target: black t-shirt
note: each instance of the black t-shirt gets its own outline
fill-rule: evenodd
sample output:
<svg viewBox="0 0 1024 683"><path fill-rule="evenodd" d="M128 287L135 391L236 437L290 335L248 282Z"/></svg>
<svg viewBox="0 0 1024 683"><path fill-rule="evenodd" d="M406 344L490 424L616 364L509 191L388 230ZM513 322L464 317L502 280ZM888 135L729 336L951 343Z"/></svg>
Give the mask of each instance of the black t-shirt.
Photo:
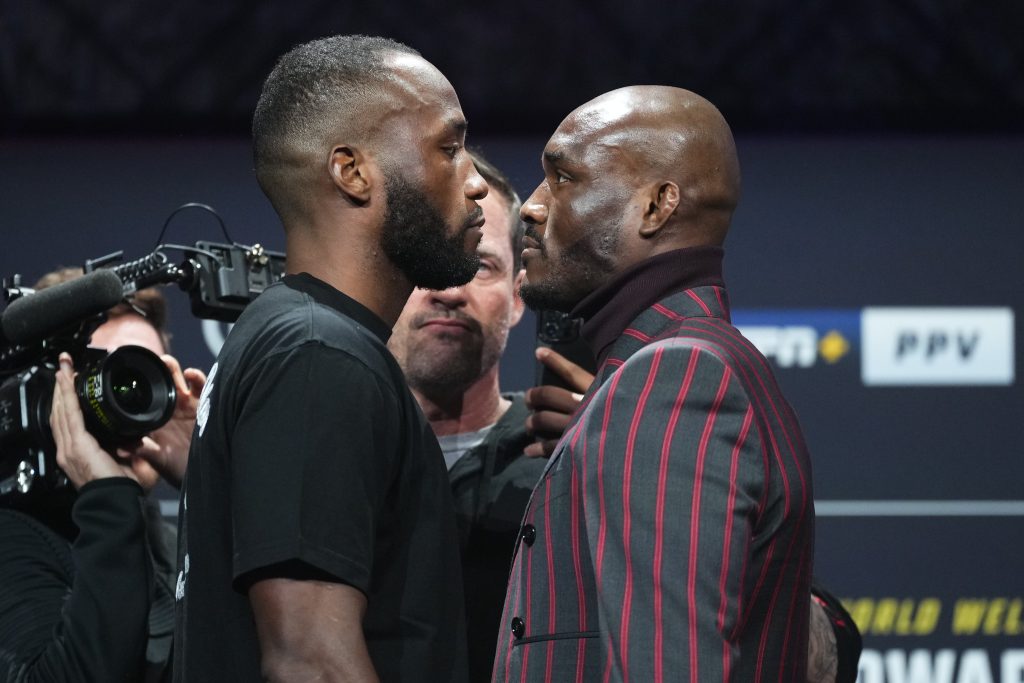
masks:
<svg viewBox="0 0 1024 683"><path fill-rule="evenodd" d="M211 370L200 404L181 504L174 660L174 678L179 681L260 681L260 651L246 588L254 580L272 577L331 579L354 586L368 596L364 632L372 661L382 681L462 681L466 679L465 638L459 558L451 496L441 451L385 344L390 331L382 321L354 300L305 273L268 288L241 316Z"/></svg>

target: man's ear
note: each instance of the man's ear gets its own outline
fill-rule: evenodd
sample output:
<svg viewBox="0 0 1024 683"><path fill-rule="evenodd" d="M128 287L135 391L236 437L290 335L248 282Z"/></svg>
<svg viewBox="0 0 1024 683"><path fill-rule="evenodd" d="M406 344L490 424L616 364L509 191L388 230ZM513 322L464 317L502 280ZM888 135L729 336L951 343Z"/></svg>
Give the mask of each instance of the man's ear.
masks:
<svg viewBox="0 0 1024 683"><path fill-rule="evenodd" d="M360 151L353 147L345 145L335 146L332 151L329 163L329 170L333 184L356 204L364 204L370 200L372 183L369 171L369 161Z"/></svg>
<svg viewBox="0 0 1024 683"><path fill-rule="evenodd" d="M680 203L680 194L679 187L671 181L664 181L650 188L642 218L643 222L640 229L640 235L645 238L652 238L668 220Z"/></svg>
<svg viewBox="0 0 1024 683"><path fill-rule="evenodd" d="M510 328L516 325L519 321L524 313L525 305L520 295L521 286L526 273L525 269L520 269L514 279L513 303L509 321Z"/></svg>

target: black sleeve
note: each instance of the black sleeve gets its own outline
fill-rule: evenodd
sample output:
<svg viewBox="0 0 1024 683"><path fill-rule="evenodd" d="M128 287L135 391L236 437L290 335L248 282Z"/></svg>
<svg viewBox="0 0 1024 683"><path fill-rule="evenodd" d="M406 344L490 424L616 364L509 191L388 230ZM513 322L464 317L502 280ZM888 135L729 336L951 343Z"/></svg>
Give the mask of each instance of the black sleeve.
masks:
<svg viewBox="0 0 1024 683"><path fill-rule="evenodd" d="M339 350L311 342L264 362L245 397L232 437L231 460L234 577L236 588L243 591L254 577L267 578L267 571L287 570L286 576L303 564L335 580L368 592L375 548L373 543L383 501L393 479L399 442L402 437L399 403L392 385L360 360Z"/></svg>
<svg viewBox="0 0 1024 683"><path fill-rule="evenodd" d="M104 681L140 680L145 662L151 571L147 557L142 508L142 488L126 477L97 480L82 487L71 513L80 533L69 551L67 541L27 516L5 510L0 517L0 534L4 555L0 567L0 683Z"/></svg>

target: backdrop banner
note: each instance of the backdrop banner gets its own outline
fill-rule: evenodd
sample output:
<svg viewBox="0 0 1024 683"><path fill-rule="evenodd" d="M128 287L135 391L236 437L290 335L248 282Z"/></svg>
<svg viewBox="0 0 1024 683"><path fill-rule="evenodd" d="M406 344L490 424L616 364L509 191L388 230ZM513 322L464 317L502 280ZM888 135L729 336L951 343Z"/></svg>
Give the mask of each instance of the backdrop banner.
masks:
<svg viewBox="0 0 1024 683"><path fill-rule="evenodd" d="M770 358L803 426L812 451L817 515L816 576L843 600L864 634L862 683L1024 683L1024 393L1019 386L1021 319L1024 315L1024 220L1019 206L1024 179L1024 138L746 137L738 138L745 192L726 246L726 276L736 324ZM48 270L123 250L127 260L152 252L167 215L185 202L203 202L216 208L234 240L283 251L284 238L272 209L256 185L248 140L53 140L5 141L0 149L0 274L32 282ZM168 286L173 352L184 365L209 369L228 326L191 317L186 294ZM469 140L507 172L525 199L540 179L541 138ZM534 381L534 318L528 314L513 331L500 373L504 390L524 389ZM225 241L214 217L192 209L171 220L163 242ZM159 488L168 515L177 515L176 491Z"/></svg>

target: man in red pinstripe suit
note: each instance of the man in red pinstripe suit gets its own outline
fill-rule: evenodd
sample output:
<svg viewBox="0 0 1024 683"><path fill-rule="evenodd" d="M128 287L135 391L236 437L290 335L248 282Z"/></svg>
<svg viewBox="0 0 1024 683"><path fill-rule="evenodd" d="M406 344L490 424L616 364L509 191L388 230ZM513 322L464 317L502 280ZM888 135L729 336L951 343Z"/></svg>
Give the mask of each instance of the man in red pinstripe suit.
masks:
<svg viewBox="0 0 1024 683"><path fill-rule="evenodd" d="M615 90L576 109L560 124L543 151L544 179L521 209L527 224L522 295L529 305L569 311L585 320L583 333L599 362L597 377L554 453L526 511L510 577L494 671L496 681L803 681L805 676L814 516L810 463L800 427L763 356L730 324L728 300L721 273L722 247L739 195L739 169L731 132L718 110L703 98L678 88L643 86Z"/></svg>

